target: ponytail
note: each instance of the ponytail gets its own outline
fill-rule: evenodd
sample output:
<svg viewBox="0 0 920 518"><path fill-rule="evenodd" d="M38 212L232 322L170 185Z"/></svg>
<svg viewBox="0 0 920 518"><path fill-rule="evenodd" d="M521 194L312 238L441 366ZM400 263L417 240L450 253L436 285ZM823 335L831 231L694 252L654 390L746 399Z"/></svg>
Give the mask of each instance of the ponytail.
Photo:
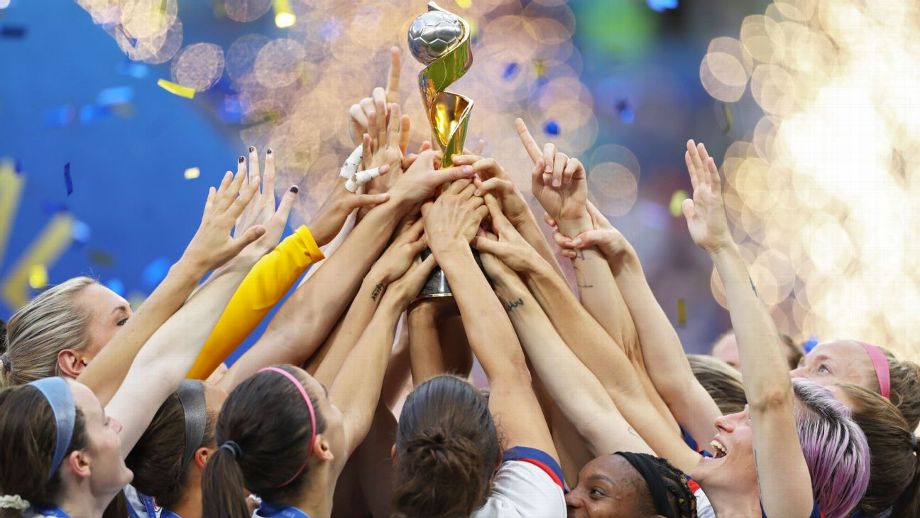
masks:
<svg viewBox="0 0 920 518"><path fill-rule="evenodd" d="M220 447L212 454L205 466L202 478L202 516L219 516L227 518L249 518L251 514L246 499L244 478L236 457L236 453L230 448Z"/></svg>
<svg viewBox="0 0 920 518"><path fill-rule="evenodd" d="M406 442L405 449L399 459L398 485L394 490L394 507L407 517L441 516L450 517L468 516L485 501L489 480L483 480L482 465L484 460L475 444L467 438L436 427L425 431Z"/></svg>
<svg viewBox="0 0 920 518"><path fill-rule="evenodd" d="M913 477L909 485L892 508L892 512L891 516L920 516L920 447L918 447L918 439L916 435L911 434L912 453L910 457L913 464Z"/></svg>

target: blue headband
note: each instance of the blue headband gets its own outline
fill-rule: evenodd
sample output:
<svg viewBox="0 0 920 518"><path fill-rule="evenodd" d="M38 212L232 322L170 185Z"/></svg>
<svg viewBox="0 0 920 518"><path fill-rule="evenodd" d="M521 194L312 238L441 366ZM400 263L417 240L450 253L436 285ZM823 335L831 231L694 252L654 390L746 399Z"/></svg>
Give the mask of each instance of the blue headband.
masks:
<svg viewBox="0 0 920 518"><path fill-rule="evenodd" d="M56 441L48 478L51 479L59 467L71 442L76 420L76 409L72 393L67 381L60 377L51 377L34 381L28 384L40 391L51 407L56 423Z"/></svg>

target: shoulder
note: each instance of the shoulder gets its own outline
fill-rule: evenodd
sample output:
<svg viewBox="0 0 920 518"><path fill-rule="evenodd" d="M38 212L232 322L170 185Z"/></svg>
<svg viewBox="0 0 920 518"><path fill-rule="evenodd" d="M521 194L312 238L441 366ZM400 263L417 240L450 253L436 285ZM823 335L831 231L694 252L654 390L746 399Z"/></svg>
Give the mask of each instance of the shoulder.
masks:
<svg viewBox="0 0 920 518"><path fill-rule="evenodd" d="M499 517L563 517L566 513L561 472L557 461L544 452L531 448L517 447L507 451L493 481L492 491L485 505L472 515L476 518Z"/></svg>

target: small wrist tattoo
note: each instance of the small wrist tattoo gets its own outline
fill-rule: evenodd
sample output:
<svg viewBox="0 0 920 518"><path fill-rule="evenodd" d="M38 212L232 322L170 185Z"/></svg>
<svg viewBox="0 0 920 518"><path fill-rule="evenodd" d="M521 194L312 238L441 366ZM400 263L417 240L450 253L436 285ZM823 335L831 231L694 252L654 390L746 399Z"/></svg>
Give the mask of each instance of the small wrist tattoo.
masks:
<svg viewBox="0 0 920 518"><path fill-rule="evenodd" d="M372 300L376 301L378 297L381 293L383 290L385 286L383 283L378 283L374 288L374 289L371 295Z"/></svg>
<svg viewBox="0 0 920 518"><path fill-rule="evenodd" d="M507 312L511 312L516 307L524 305L523 299L521 298L516 299L518 300L511 301L504 305Z"/></svg>

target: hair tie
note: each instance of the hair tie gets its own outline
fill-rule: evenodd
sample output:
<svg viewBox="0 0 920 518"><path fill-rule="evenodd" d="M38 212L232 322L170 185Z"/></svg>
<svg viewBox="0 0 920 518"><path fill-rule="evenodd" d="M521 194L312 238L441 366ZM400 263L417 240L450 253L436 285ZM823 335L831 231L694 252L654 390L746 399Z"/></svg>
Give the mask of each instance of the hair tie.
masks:
<svg viewBox="0 0 920 518"><path fill-rule="evenodd" d="M289 484L299 476L307 466L310 456L310 452L312 449L312 445L316 436L316 420L313 405L308 394L300 381L290 373L277 367L267 367L260 370L259 373L268 371L277 373L283 376L293 384L303 398L309 413L311 424L311 435L308 447L307 455L300 467L289 479L277 487L284 487Z"/></svg>
<svg viewBox="0 0 920 518"><path fill-rule="evenodd" d="M180 469L184 470L193 458L204 437L207 423L207 411L203 387L201 382L196 380L186 380L180 386L177 392L180 405L183 409L185 428L185 448Z"/></svg>
<svg viewBox="0 0 920 518"><path fill-rule="evenodd" d="M228 451L232 455L234 459L239 459L242 455L242 451L240 446L236 442L229 440L222 443L219 448L220 449Z"/></svg>
<svg viewBox="0 0 920 518"><path fill-rule="evenodd" d="M883 351L878 346L861 342L859 342L862 346L872 362L873 366L880 388L880 394L890 401L890 367L887 359Z"/></svg>
<svg viewBox="0 0 920 518"><path fill-rule="evenodd" d="M6 353L2 353L4 354L0 354L0 363L2 363L2 366L3 370L7 371L11 371L11 363L10 359Z"/></svg>
<svg viewBox="0 0 920 518"><path fill-rule="evenodd" d="M76 410L73 396L67 381L60 377L50 377L34 381L28 384L37 389L44 397L50 405L56 423L56 440L49 472L48 479L50 480L61 464L71 442L76 420Z"/></svg>
<svg viewBox="0 0 920 518"><path fill-rule="evenodd" d="M11 509L23 511L29 508L31 504L26 500L17 494L18 495L4 495L0 496L0 509Z"/></svg>

